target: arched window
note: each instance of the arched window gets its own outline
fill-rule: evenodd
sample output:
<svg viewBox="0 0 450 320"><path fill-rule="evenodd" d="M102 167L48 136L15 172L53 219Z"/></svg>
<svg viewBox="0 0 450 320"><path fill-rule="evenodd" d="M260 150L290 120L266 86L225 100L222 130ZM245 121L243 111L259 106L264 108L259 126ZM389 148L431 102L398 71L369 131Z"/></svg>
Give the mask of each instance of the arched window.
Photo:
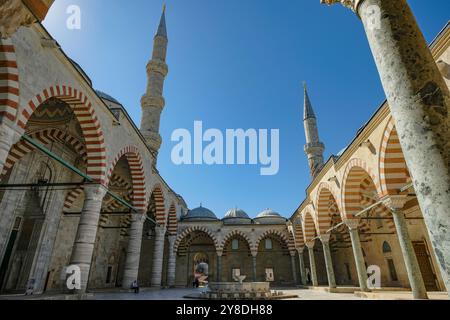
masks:
<svg viewBox="0 0 450 320"><path fill-rule="evenodd" d="M232 242L232 250L238 250L239 248L239 240L237 239L233 239Z"/></svg>
<svg viewBox="0 0 450 320"><path fill-rule="evenodd" d="M268 250L272 250L273 247L272 240L273 239L267 238L265 240L265 249Z"/></svg>
<svg viewBox="0 0 450 320"><path fill-rule="evenodd" d="M384 241L382 248L384 254L385 253L391 253L392 251L391 247L388 242Z"/></svg>

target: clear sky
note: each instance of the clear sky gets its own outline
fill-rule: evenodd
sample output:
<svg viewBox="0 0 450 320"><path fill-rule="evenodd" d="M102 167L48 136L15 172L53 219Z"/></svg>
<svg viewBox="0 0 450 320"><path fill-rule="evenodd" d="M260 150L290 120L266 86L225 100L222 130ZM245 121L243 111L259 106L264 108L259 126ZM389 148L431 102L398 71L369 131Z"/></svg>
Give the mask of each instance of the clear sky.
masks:
<svg viewBox="0 0 450 320"><path fill-rule="evenodd" d="M305 141L302 120L303 92L301 86L303 79L308 83L309 93L318 119L321 139L326 145L325 158L337 153L350 142L358 130L369 118L384 100L384 94L361 23L355 15L341 6L326 7L318 0L167 0L167 22L169 45L167 61L170 71L165 84L166 107L161 117L161 131L163 142L158 162L160 173L175 191L183 196L190 208L195 208L201 203L222 217L227 210L236 206L244 210L252 217L266 208L272 208L288 218L305 198L305 190L310 182L307 162L303 149ZM80 64L93 81L94 87L112 95L124 105L136 123L140 124L140 99L145 91L147 80L145 68L151 54L153 37L159 21L162 5L161 0L56 0L44 24L69 56ZM180 128L192 129L195 120L202 120L205 128L232 129L237 128L280 129L280 172L274 176L260 176L259 166L174 166L170 157L174 143L169 140L173 130ZM408 0L427 39L431 41L449 20L450 4L449 0ZM73 3L81 8L81 30L66 29L66 8Z"/></svg>

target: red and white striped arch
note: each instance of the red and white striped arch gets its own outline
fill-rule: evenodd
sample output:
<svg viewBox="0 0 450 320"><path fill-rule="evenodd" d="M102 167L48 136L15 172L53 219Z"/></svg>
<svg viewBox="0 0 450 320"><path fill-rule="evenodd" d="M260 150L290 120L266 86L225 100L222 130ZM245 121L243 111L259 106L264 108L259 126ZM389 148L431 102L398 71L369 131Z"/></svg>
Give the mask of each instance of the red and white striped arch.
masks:
<svg viewBox="0 0 450 320"><path fill-rule="evenodd" d="M129 166L132 183L133 197L133 205L138 211L143 212L147 211L146 188L145 175L142 158L139 151L137 147L131 146L127 146L120 151L116 156L113 161L108 171L106 181L106 185L108 185L114 170L118 162L122 157L126 157Z"/></svg>
<svg viewBox="0 0 450 320"><path fill-rule="evenodd" d="M216 237L207 227L203 226L197 226L192 226L187 228L180 233L177 238L174 245L174 252L177 253L178 249L179 246L184 239L190 234L196 232L200 232L207 235L213 242L217 252L222 251L220 250L219 249L219 245L218 241Z"/></svg>
<svg viewBox="0 0 450 320"><path fill-rule="evenodd" d="M176 206L173 202L169 209L168 218L168 222L167 231L169 236L173 236L177 234L178 224L177 217Z"/></svg>
<svg viewBox="0 0 450 320"><path fill-rule="evenodd" d="M156 211L155 216L156 214L155 219L158 224L162 226L166 225L167 219L166 220L165 204L164 193L163 195L162 187L158 184L156 185L155 185L152 192L152 196L154 200L155 210Z"/></svg>
<svg viewBox="0 0 450 320"><path fill-rule="evenodd" d="M339 209L340 207L336 199L338 199L335 192L327 182L322 182L319 186L316 197L317 219L319 234L325 234L330 229L332 221L332 216L338 213L341 217L341 213ZM338 212L331 212L331 208L335 208L339 210Z"/></svg>
<svg viewBox="0 0 450 320"><path fill-rule="evenodd" d="M406 164L403 153L392 116L386 128L384 133L380 151L379 163L380 171L380 180L382 191L384 195L395 195L399 193L400 189L404 187L410 180L409 171Z"/></svg>
<svg viewBox="0 0 450 320"><path fill-rule="evenodd" d="M13 122L16 118L17 111L19 103L19 74L15 49L11 39L0 39L0 123L2 123L4 118L8 119Z"/></svg>
<svg viewBox="0 0 450 320"><path fill-rule="evenodd" d="M302 215L303 227L304 242L307 243L313 240L317 235L317 231L316 224L314 218L314 212L312 208L307 207L304 211Z"/></svg>
<svg viewBox="0 0 450 320"><path fill-rule="evenodd" d="M234 238L239 237L245 239L249 248L251 252L253 252L257 251L257 246L256 249L250 238L243 232L239 230L232 230L224 237L219 246L220 249L222 250L227 246L228 242Z"/></svg>
<svg viewBox="0 0 450 320"><path fill-rule="evenodd" d="M370 177L373 182L375 192L381 199L382 195L380 184L376 176L363 160L356 158L349 161L343 176L342 197L342 202L343 218L353 218L355 214L361 211L361 192L360 187L362 182L366 177Z"/></svg>
<svg viewBox="0 0 450 320"><path fill-rule="evenodd" d="M262 233L257 239L255 243L255 247L257 251L261 242L261 241L268 237L273 236L279 240L281 245L283 245L288 249L289 253L295 253L295 247L293 241L289 241L289 237L283 232L279 230L273 229L269 229Z"/></svg>
<svg viewBox="0 0 450 320"><path fill-rule="evenodd" d="M80 154L85 164L87 164L87 154L85 146L79 139L73 136L58 129L50 128L34 132L30 136L45 145L47 145L53 142L58 142L65 145L70 145L74 151ZM10 169L26 155L36 149L30 144L27 141L23 140L14 145L11 149L9 154L6 160L3 171L0 177L2 177L7 174Z"/></svg>
<svg viewBox="0 0 450 320"><path fill-rule="evenodd" d="M302 225L299 223L295 223L293 226L294 235L295 245L296 249L300 249L304 247L305 245L303 230Z"/></svg>
<svg viewBox="0 0 450 320"><path fill-rule="evenodd" d="M27 104L22 112L19 116L17 121L19 126L24 130L27 123L34 111L44 102L51 98L56 98L67 103L73 111L81 128L85 142L87 155L87 175L94 179L97 183L105 184L106 174L106 149L102 130L93 106L84 93L78 89L63 85L56 85L46 89L38 94Z"/></svg>

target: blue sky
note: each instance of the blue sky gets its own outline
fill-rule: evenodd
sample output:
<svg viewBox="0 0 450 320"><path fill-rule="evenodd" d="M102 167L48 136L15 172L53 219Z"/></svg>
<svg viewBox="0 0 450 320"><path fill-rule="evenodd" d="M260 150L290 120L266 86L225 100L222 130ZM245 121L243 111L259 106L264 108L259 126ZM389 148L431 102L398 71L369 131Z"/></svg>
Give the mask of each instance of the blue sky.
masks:
<svg viewBox="0 0 450 320"><path fill-rule="evenodd" d="M309 93L318 119L321 139L326 145L325 157L335 154L347 145L385 98L361 23L350 11L340 6L328 7L321 5L319 0L167 0L167 25L169 38L168 63L170 71L165 84L166 107L161 118L161 132L164 141L158 161L159 172L173 188L184 197L191 209L202 203L221 217L230 208L237 206L252 216L269 207L289 217L305 197L305 190L310 182L307 162L303 149L305 141L302 122L303 80L308 83ZM94 87L110 94L124 105L136 123L140 123L140 98L144 94L147 81L145 67L151 55L153 37L159 21L163 1L157 0L56 0L44 24L69 56L80 64L93 81ZM180 128L192 129L195 120L202 120L205 128L217 128L224 131L228 128L280 129L280 172L274 176L260 176L259 166L175 166L171 161L170 156L174 143L169 140L173 130ZM449 19L450 5L449 0L408 0L427 39L431 41ZM66 29L67 7L73 3L81 8L82 20L81 30Z"/></svg>

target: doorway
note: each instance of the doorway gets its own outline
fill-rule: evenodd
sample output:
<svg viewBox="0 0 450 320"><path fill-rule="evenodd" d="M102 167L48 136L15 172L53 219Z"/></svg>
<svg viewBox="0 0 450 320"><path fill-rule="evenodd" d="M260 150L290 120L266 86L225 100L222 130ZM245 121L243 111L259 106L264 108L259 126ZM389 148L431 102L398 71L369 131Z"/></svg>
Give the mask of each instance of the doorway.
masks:
<svg viewBox="0 0 450 320"><path fill-rule="evenodd" d="M437 279L431 260L425 241L418 241L413 243L413 245L415 252L419 265L426 288L427 291L440 291L437 283Z"/></svg>

